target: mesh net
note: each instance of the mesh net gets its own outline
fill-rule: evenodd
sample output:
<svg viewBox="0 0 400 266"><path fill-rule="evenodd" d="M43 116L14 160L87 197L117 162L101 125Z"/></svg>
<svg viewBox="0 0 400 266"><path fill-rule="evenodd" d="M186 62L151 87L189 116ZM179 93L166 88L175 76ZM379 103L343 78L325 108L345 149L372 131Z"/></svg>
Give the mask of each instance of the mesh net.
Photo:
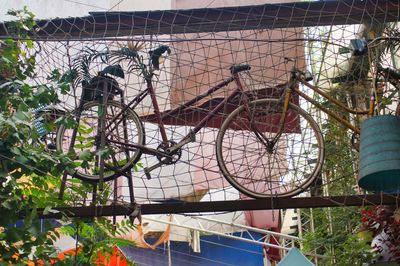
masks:
<svg viewBox="0 0 400 266"><path fill-rule="evenodd" d="M93 77L110 65L106 55L126 47L137 52L146 64L153 58L148 54L161 46L169 46L170 54L164 53L151 79L161 114L192 100L231 76L230 67L235 64L249 64L252 70L239 73L244 89L251 99L267 98L278 99L293 67L311 72L314 77L313 84L351 108L368 108L371 90L377 86L380 90L378 110L380 114L394 114L398 103L398 95L392 82L379 83L378 77L384 77L382 68L398 69L398 51L396 47L398 29L399 5L396 1L330 1L287 3L233 7L221 7L190 9L181 1L176 1L176 10L140 12L107 12L91 13L88 17L40 20L31 35L35 46L27 50L37 53L37 75L32 83L43 84L55 69L62 73L74 68L83 71L80 78ZM153 154L143 154L132 171L135 199L139 202L150 202L175 198L190 201L208 201L244 198L223 176L216 157L216 138L223 121L241 103L240 99L233 99L198 131L193 141L183 146L176 162L164 164L150 172L150 179L143 170L157 164L161 160ZM313 148L318 142L313 136L312 127L294 119L294 125L285 129L279 148L279 158L267 159L267 162L253 160L249 154L256 153L263 147L253 146L252 141L242 130L227 130L228 150L243 149L242 153L227 156L243 158L236 172L243 171L243 164L250 175L261 177L249 188L257 192L262 179L277 175L276 179L284 183L283 175L307 180L308 166L316 163L317 155L303 155L307 152L314 154ZM316 195L341 193L357 194L358 154L350 143L353 134L304 98L293 97L292 103L305 111L316 121L325 139L325 163L316 182L299 185L305 193ZM166 115L163 121L168 139L178 143L216 106L235 89L234 82L193 104L186 110ZM118 102L123 94L125 104L147 89L148 85L141 70L121 61L124 78L112 76L123 93L115 98ZM144 126L146 147L160 150L162 137L150 97L146 96L134 108ZM68 94L60 96L59 108L69 113L79 108L82 98L82 82L74 82ZM357 126L366 115L351 115L301 84L300 90ZM117 182L120 200L128 200L128 184L121 176ZM2 24L0 32L3 39L11 37L6 24ZM268 191L272 197L277 187L269 183ZM264 131L276 134L277 130L269 128ZM236 182L247 187L245 180ZM238 127L247 127L239 122L235 122ZM217 0L213 6L222 5Z"/></svg>

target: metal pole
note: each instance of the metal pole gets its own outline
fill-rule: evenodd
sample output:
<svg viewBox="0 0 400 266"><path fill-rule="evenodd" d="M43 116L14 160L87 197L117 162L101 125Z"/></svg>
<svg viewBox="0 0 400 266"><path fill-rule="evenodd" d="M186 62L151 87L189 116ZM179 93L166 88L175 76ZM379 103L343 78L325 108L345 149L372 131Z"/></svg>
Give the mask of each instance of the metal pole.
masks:
<svg viewBox="0 0 400 266"><path fill-rule="evenodd" d="M275 248L283 250L290 250L290 248L280 246L273 244L262 242L257 241L232 235L225 234L220 232L212 231L203 228L199 228L191 226L179 224L169 221L165 221L158 219L154 219L147 217L143 217L143 220L151 221L153 222L172 225L191 230L197 230L206 233L220 236L228 238L245 242L258 245ZM326 256L315 254L307 253L303 253L310 256L325 258Z"/></svg>

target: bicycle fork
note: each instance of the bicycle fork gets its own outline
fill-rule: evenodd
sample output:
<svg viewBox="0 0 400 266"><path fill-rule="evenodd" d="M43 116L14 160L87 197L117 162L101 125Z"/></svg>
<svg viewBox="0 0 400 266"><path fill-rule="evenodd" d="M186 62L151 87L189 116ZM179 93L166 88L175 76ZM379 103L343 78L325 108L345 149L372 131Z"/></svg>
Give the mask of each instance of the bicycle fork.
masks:
<svg viewBox="0 0 400 266"><path fill-rule="evenodd" d="M249 117L248 118L250 123L250 127L259 141L264 144L268 153L272 154L275 146L284 131L285 123L288 112L291 94L291 88L285 90L284 97L279 99L277 104L274 109L279 109L282 104L283 106L282 112L279 121L279 126L275 136L271 140L266 136L262 132L257 126L254 120L251 116L251 111L248 105L249 104L245 104L246 111Z"/></svg>
<svg viewBox="0 0 400 266"><path fill-rule="evenodd" d="M277 133L275 136L272 141L272 145L274 146L277 142L281 136L284 130L285 123L289 107L290 100L291 96L292 89L291 87L288 89L286 89L284 96L283 108L281 116L280 115L279 128ZM279 108L280 103L281 105L280 101L278 101L277 108ZM272 153L272 151L269 152Z"/></svg>

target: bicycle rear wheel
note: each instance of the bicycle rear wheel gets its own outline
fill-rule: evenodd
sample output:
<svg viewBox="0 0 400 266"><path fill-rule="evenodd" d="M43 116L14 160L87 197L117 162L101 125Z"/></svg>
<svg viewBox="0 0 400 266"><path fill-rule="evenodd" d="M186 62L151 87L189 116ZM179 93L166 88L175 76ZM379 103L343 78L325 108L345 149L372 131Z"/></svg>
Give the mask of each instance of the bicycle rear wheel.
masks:
<svg viewBox="0 0 400 266"><path fill-rule="evenodd" d="M245 195L254 198L279 197L287 197L297 195L311 185L320 172L324 158L324 144L322 135L318 126L311 116L299 107L290 103L283 132L272 149L266 146L265 140L255 133L254 128L258 128L258 133L262 134L271 141L279 130L279 122L283 107L275 99L262 99L250 102L247 108L243 105L234 110L226 119L222 125L217 137L216 146L216 153L218 164L222 173L229 183Z"/></svg>
<svg viewBox="0 0 400 266"><path fill-rule="evenodd" d="M141 154L141 150L131 145L134 144L145 145L145 134L143 126L137 114L132 109L128 108L116 101L108 101L106 111L103 105L96 101L92 101L85 104L81 110L76 110L71 117L76 123L71 127L67 127L62 124L58 129L56 139L57 150L67 153L73 153L75 156L74 162L78 165L72 176L88 182L98 182L100 178L99 174L100 164L100 155L104 160L104 181L108 181L120 176L129 171L132 167L140 158ZM104 149L99 149L100 135L99 121L104 114L106 142ZM72 139L74 134L76 134L75 140ZM117 119L113 120L117 115Z"/></svg>

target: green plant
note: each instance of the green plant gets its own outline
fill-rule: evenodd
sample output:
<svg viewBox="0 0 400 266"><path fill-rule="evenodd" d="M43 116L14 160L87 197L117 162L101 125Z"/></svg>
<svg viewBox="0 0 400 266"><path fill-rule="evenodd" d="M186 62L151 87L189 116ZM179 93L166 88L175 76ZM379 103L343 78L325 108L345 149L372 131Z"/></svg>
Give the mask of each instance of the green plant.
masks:
<svg viewBox="0 0 400 266"><path fill-rule="evenodd" d="M34 15L25 8L18 11L12 10L7 13L14 16L18 19L7 24L8 30L13 33L13 38L0 40L0 265L26 265L29 261L38 262L58 261L54 243L60 236L54 225L47 221L40 220L37 212L38 208L44 208L44 213L55 212L54 207L67 206L81 206L92 190L91 186L78 180L72 180L67 192L62 200L57 199L61 176L64 170L73 170L77 165L71 156L54 151L50 151L42 141L39 133L34 124L34 110L39 107L48 105L57 101L59 94L67 93L69 88L77 73L73 70L61 74L59 70L55 69L48 78L46 84L32 85L31 79L35 78L37 44L30 39L29 31L35 26ZM110 230L111 224L104 219L99 219L91 223L85 223L79 219L74 221L77 226L76 234L81 234L82 239L90 239L81 246L108 254L110 245L127 245L127 241L117 239L116 233L127 228L134 229L125 222L115 227L114 231ZM98 197L98 202L104 203L110 196L110 189L105 189ZM56 126L55 121L46 121L44 127L49 131L54 130ZM95 263L82 252L82 260L86 265ZM56 123L69 123L73 122L66 119L61 119Z"/></svg>
<svg viewBox="0 0 400 266"><path fill-rule="evenodd" d="M352 265L361 266L373 260L375 256L368 241L361 237L357 233L357 229L359 225L360 217L359 208L355 207L351 207L347 208L338 208L332 209L330 214L331 220L329 220L328 211L327 209L314 209L313 211L316 227L314 232L310 232L305 235L305 250L312 252L316 252L319 254L323 254L327 257L318 261L322 265L334 265L343 266ZM330 229L330 224L333 227Z"/></svg>
<svg viewBox="0 0 400 266"><path fill-rule="evenodd" d="M100 256L104 256L107 261L112 253L113 254L115 246L124 247L134 245L134 241L127 240L119 237L136 228L129 221L123 220L121 222L114 225L106 218L95 218L84 222L82 219L75 220L72 224L61 227L61 233L72 236L76 238L76 252L67 256L62 265L89 265L99 260ZM135 265L134 263L130 262L130 265Z"/></svg>
<svg viewBox="0 0 400 266"><path fill-rule="evenodd" d="M41 259L48 260L54 252L53 241L49 236L51 229L49 222L44 224L49 230L42 231L36 209L50 202L39 192L48 189L54 177L60 174L63 168L68 165L70 159L60 154L50 154L40 142L38 133L32 123L33 118L32 109L51 103L57 99L57 94L54 89L58 86L58 80L52 80L49 85L31 86L28 80L34 76L35 64L35 56L25 51L34 49L33 42L29 39L28 30L35 25L33 14L25 10L7 12L19 19L8 24L9 27L19 39L7 39L0 42L0 179L0 264L11 263L15 265L25 265L28 259L36 260ZM34 186L27 188L28 182L33 182ZM20 214L24 214L21 221ZM16 226L18 221L21 226Z"/></svg>
<svg viewBox="0 0 400 266"><path fill-rule="evenodd" d="M400 214L399 209L395 210L394 206L376 206L361 210L361 230L371 234L371 241L373 237L377 238L378 242L373 246L374 250L378 253L385 251L388 255L386 259L390 261L400 261L400 238L399 234L400 228Z"/></svg>
<svg viewBox="0 0 400 266"><path fill-rule="evenodd" d="M317 261L322 265L337 265L341 266L354 265L362 265L372 261L375 255L372 251L371 246L357 236L357 230L360 225L361 216L359 207L340 207L336 208L331 208L313 209L314 228L305 235L305 250L327 256ZM351 137L345 128L332 119L328 118L322 126L324 132L325 144L326 160L323 171L324 184L324 193L331 195L351 195L357 193L356 187L356 178L354 172L354 161L358 159L351 147ZM346 96L338 89L329 92L338 99L342 99ZM307 214L307 210L303 210L303 213ZM323 193L321 187L320 196ZM343 117L347 114L343 112Z"/></svg>

